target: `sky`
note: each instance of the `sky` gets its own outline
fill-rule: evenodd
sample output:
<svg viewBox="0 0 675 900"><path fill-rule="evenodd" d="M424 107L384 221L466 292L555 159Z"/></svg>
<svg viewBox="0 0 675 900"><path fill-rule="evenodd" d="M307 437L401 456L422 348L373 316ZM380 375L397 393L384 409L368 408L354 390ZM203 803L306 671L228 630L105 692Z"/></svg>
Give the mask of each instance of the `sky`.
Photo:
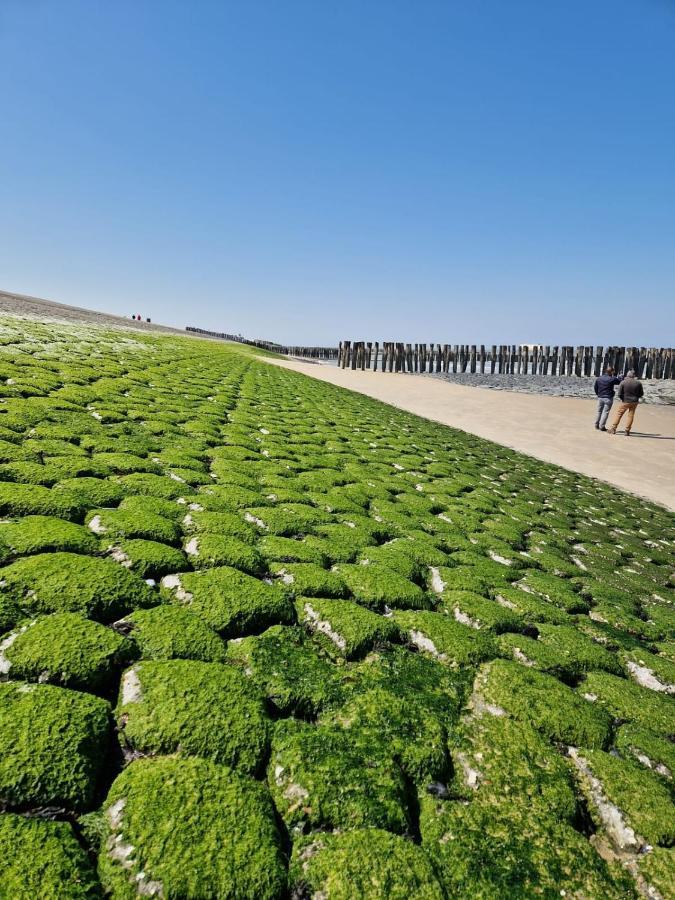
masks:
<svg viewBox="0 0 675 900"><path fill-rule="evenodd" d="M0 0L0 289L181 326L189 325L293 344L335 345L340 339L496 343L675 345L675 0L339 0L240 0Z"/></svg>

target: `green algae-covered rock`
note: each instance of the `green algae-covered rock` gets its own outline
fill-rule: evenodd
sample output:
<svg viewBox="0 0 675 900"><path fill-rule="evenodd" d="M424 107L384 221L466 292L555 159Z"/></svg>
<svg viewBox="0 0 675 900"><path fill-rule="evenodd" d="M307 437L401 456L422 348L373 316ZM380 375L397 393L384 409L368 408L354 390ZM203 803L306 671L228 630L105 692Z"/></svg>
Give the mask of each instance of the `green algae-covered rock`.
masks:
<svg viewBox="0 0 675 900"><path fill-rule="evenodd" d="M328 571L320 566L312 563L271 564L271 571L295 594L331 598L345 598L348 594L348 589L341 577L337 573Z"/></svg>
<svg viewBox="0 0 675 900"><path fill-rule="evenodd" d="M186 558L183 552L166 544L155 541L140 539L123 539L111 544L105 538L102 543L106 553L118 563L127 568L144 579L157 579L171 573L184 570L187 564Z"/></svg>
<svg viewBox="0 0 675 900"><path fill-rule="evenodd" d="M516 802L530 809L532 816L552 816L558 820L572 822L577 806L572 786L569 770L561 754L529 725L506 717L485 714L466 718L452 738L450 750L455 768L455 784L458 794L468 799L493 804Z"/></svg>
<svg viewBox="0 0 675 900"><path fill-rule="evenodd" d="M98 779L104 763L110 736L109 705L99 698L60 687L11 682L0 684L0 802L15 806L31 806L52 805L79 809L86 808L93 801Z"/></svg>
<svg viewBox="0 0 675 900"><path fill-rule="evenodd" d="M653 892L647 896L656 896L653 891L659 892L660 896L667 898L675 882L675 848L664 848L656 847L639 859L639 871Z"/></svg>
<svg viewBox="0 0 675 900"><path fill-rule="evenodd" d="M675 663L666 657L643 650L626 651L620 654L622 660L630 676L636 683L661 693L675 694Z"/></svg>
<svg viewBox="0 0 675 900"><path fill-rule="evenodd" d="M253 683L267 698L281 714L313 715L326 705L337 702L341 698L342 692L338 676L333 665L322 657L300 628L284 626L273 626L259 636L230 640L227 649L227 659L242 668Z"/></svg>
<svg viewBox="0 0 675 900"><path fill-rule="evenodd" d="M148 609L137 610L117 624L137 646L142 659L152 660L187 659L209 662L224 662L226 654L225 645L221 638L198 616L186 609L171 605L161 605Z"/></svg>
<svg viewBox="0 0 675 900"><path fill-rule="evenodd" d="M143 495L132 494L124 497L119 505L119 509L129 514L152 514L179 523L185 516L185 505L179 501L183 498L176 500L169 500ZM98 504L102 506L108 504Z"/></svg>
<svg viewBox="0 0 675 900"><path fill-rule="evenodd" d="M571 671L576 675L593 669L604 670L618 674L622 674L622 667L616 655L606 649L571 625L565 626L559 626L548 624L538 625L539 641L553 649L564 657L569 660Z"/></svg>
<svg viewBox="0 0 675 900"><path fill-rule="evenodd" d="M397 549L397 543L391 543L386 545L368 547L362 551L359 557L359 563L366 565L374 564L388 568L412 582L424 583L426 568L409 554Z"/></svg>
<svg viewBox="0 0 675 900"><path fill-rule="evenodd" d="M111 540L122 538L137 538L169 543L177 543L180 538L180 530L178 525L173 521L149 512L131 511L121 508L117 509L98 509L90 511L87 515L85 520L88 528L95 534Z"/></svg>
<svg viewBox="0 0 675 900"><path fill-rule="evenodd" d="M522 631L525 626L520 616L497 602L467 590L443 590L441 609L459 622L479 630L487 630L498 634L507 631Z"/></svg>
<svg viewBox="0 0 675 900"><path fill-rule="evenodd" d="M250 544L254 542L256 537L255 529L247 522L242 520L240 516L232 512L215 512L207 510L194 510L190 509L184 516L182 521L183 527L187 532L206 533L226 537L235 538Z"/></svg>
<svg viewBox="0 0 675 900"><path fill-rule="evenodd" d="M381 745L373 743L368 736L333 726L312 725L288 718L277 723L273 737L268 779L275 805L288 828L296 832L307 828L351 828L367 826L379 827L397 833L404 833L409 827L405 782L401 772L388 755L381 755Z"/></svg>
<svg viewBox="0 0 675 900"><path fill-rule="evenodd" d="M135 608L152 605L157 597L142 579L111 560L94 558L70 553L58 552L38 555L21 559L0 570L0 592L15 600L30 614L73 611L81 613L103 622L109 622Z"/></svg>
<svg viewBox="0 0 675 900"><path fill-rule="evenodd" d="M258 549L266 559L272 562L282 562L313 563L323 567L327 566L330 560L321 541L312 536L301 539L270 535L262 537L258 543Z"/></svg>
<svg viewBox="0 0 675 900"><path fill-rule="evenodd" d="M521 634L507 633L497 636L497 644L502 655L507 658L513 658L522 664L553 675L560 679L569 681L574 678L575 666L571 659L552 647L539 640Z"/></svg>
<svg viewBox="0 0 675 900"><path fill-rule="evenodd" d="M391 619L381 616L350 601L300 597L296 602L299 621L311 631L327 652L334 656L352 659L362 656L378 643L398 640L400 635L399 629Z"/></svg>
<svg viewBox="0 0 675 900"><path fill-rule="evenodd" d="M173 500L182 496L194 493L194 489L184 483L168 477L147 473L138 472L120 476L116 481L130 494L138 494L168 500Z"/></svg>
<svg viewBox="0 0 675 900"><path fill-rule="evenodd" d="M448 737L445 721L424 705L411 702L398 696L384 688L378 688L358 694L337 709L332 710L321 717L321 723L336 725L355 735L355 741L365 736L376 746L380 746L381 755L388 755L399 764L405 773L417 783L446 779L449 769L449 760L447 750Z"/></svg>
<svg viewBox="0 0 675 900"><path fill-rule="evenodd" d="M142 661L125 671L122 677L118 713L123 742L133 750L144 754L175 753L206 757L249 773L257 772L268 747L268 721L262 698L239 670L229 666L192 660L173 659L166 661Z"/></svg>
<svg viewBox="0 0 675 900"><path fill-rule="evenodd" d="M611 718L603 709L595 707L552 676L534 670L510 660L495 660L483 667L476 677L474 692L478 703L484 703L531 725L552 740L577 745L592 747L603 747L608 743Z"/></svg>
<svg viewBox="0 0 675 900"><path fill-rule="evenodd" d="M80 520L87 506L86 501L66 490L60 491L37 485L6 483L0 482L0 515L18 516L31 515L55 516L60 518L72 520Z"/></svg>
<svg viewBox="0 0 675 900"><path fill-rule="evenodd" d="M652 770L670 781L675 775L675 743L645 728L631 724L625 724L618 728L615 737L615 747L623 756L636 760L645 767Z"/></svg>
<svg viewBox="0 0 675 900"><path fill-rule="evenodd" d="M485 660L497 655L497 647L492 636L484 631L477 630L459 622L445 614L430 612L396 611L393 618L410 642L420 651L448 665L454 666L475 665Z"/></svg>
<svg viewBox="0 0 675 900"><path fill-rule="evenodd" d="M434 867L423 849L404 838L376 828L366 828L337 833L315 834L295 842L291 861L290 881L298 896L308 895L314 897L325 897L331 900L419 900L444 900L446 894L439 884Z"/></svg>
<svg viewBox="0 0 675 900"><path fill-rule="evenodd" d="M0 817L0 897L6 900L92 900L101 896L100 888L90 861L78 841L70 824L36 818L29 818L4 812Z"/></svg>
<svg viewBox="0 0 675 900"><path fill-rule="evenodd" d="M639 686L631 681L603 672L590 672L578 689L579 693L592 704L606 710L616 718L637 724L661 735L668 736L675 734L675 705L671 698Z"/></svg>
<svg viewBox="0 0 675 900"><path fill-rule="evenodd" d="M124 489L115 482L100 478L83 476L78 478L64 479L53 486L53 494L63 493L79 499L85 508L106 507L113 507L122 501L125 495Z"/></svg>
<svg viewBox="0 0 675 900"><path fill-rule="evenodd" d="M266 791L261 784L205 759L163 757L134 761L114 782L104 806L104 833L99 856L99 873L105 889L114 900L134 900L138 895L172 897L217 897L226 900L280 900L284 896L286 877L273 808Z"/></svg>
<svg viewBox="0 0 675 900"><path fill-rule="evenodd" d="M588 611L589 604L578 594L574 590L574 586L569 580L534 570L528 570L518 584L520 588L540 596L554 605L569 613L584 613Z"/></svg>
<svg viewBox="0 0 675 900"><path fill-rule="evenodd" d="M209 532L203 532L189 538L184 545L185 551L189 558L192 565L196 568L207 568L226 565L235 568L252 575L262 575L266 570L266 564L264 559L256 548L250 543L228 535L222 535Z"/></svg>
<svg viewBox="0 0 675 900"><path fill-rule="evenodd" d="M619 865L609 866L586 839L570 826L545 815L533 815L528 805L512 799L507 803L440 801L427 797L421 797L420 828L423 846L435 864L439 878L449 897L468 897L489 900L496 898L553 898L564 896L627 900L636 896L630 877Z"/></svg>
<svg viewBox="0 0 675 900"><path fill-rule="evenodd" d="M428 609L433 604L421 588L386 566L373 563L368 565L356 565L343 564L338 566L336 570L345 582L357 602L376 609L381 609L385 606L400 609Z"/></svg>
<svg viewBox="0 0 675 900"><path fill-rule="evenodd" d="M675 822L671 792L657 777L635 762L598 750L572 748L570 752L581 788L587 796L589 809L598 827L606 827L610 837L620 848L637 850L645 839L648 843L669 846L675 843Z"/></svg>
<svg viewBox="0 0 675 900"><path fill-rule="evenodd" d="M0 650L0 670L14 679L45 682L75 689L96 692L106 689L117 670L128 664L134 656L134 647L129 641L114 631L75 613L57 613L34 620L11 636L12 643Z"/></svg>
<svg viewBox="0 0 675 900"><path fill-rule="evenodd" d="M236 637L259 632L274 624L289 624L295 621L294 607L287 593L276 585L271 585L230 567L223 566L197 572L166 576L162 581L162 586L172 601L181 604L203 619L224 637Z"/></svg>
<svg viewBox="0 0 675 900"><path fill-rule="evenodd" d="M500 583L494 590L495 600L521 617L527 623L535 623L544 622L552 624L564 625L569 624L570 618L568 614L540 597L517 588L504 586Z"/></svg>
<svg viewBox="0 0 675 900"><path fill-rule="evenodd" d="M5 545L11 556L20 556L50 551L68 551L78 553L96 553L98 547L96 539L82 526L52 516L28 515L16 521L0 523L0 544Z"/></svg>

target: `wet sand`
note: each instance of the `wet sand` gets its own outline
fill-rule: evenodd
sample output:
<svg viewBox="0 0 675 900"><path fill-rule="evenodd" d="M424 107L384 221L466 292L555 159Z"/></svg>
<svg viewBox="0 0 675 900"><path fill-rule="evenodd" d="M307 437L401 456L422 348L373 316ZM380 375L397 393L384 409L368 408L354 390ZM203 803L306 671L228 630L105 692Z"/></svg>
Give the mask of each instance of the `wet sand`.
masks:
<svg viewBox="0 0 675 900"><path fill-rule="evenodd" d="M463 386L424 376L341 369L331 366L317 366L295 360L272 360L264 359L314 378L354 390L429 419L458 428L537 458L604 481L675 511L675 407L641 404L636 411L633 432L628 439L619 431L614 437L593 428L596 405L594 400L518 393ZM609 421L613 419L618 402L614 402Z"/></svg>

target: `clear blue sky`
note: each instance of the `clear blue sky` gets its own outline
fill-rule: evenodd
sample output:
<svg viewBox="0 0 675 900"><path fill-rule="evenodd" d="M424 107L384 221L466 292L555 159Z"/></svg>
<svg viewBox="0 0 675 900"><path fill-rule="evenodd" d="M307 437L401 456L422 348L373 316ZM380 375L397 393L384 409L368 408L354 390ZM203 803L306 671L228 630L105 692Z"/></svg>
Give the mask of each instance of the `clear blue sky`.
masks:
<svg viewBox="0 0 675 900"><path fill-rule="evenodd" d="M416 0L220 2L178 0L0 0L0 288L153 319L302 343L335 343L339 338L505 342L517 341L675 344L675 2L671 0Z"/></svg>

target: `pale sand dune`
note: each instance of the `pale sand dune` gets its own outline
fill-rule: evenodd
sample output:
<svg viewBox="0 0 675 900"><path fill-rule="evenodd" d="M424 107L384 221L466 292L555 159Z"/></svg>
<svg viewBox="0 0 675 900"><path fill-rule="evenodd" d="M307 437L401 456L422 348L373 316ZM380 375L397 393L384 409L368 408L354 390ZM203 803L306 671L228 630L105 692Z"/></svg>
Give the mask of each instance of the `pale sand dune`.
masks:
<svg viewBox="0 0 675 900"><path fill-rule="evenodd" d="M675 510L675 408L642 404L637 408L633 433L628 439L620 432L614 437L593 429L595 401L587 399L550 397L461 386L422 376L355 371L328 366L318 366L291 360L266 360L314 378L354 390L432 420L455 427L543 460L610 483L617 487ZM610 415L611 422L616 408L616 403Z"/></svg>

